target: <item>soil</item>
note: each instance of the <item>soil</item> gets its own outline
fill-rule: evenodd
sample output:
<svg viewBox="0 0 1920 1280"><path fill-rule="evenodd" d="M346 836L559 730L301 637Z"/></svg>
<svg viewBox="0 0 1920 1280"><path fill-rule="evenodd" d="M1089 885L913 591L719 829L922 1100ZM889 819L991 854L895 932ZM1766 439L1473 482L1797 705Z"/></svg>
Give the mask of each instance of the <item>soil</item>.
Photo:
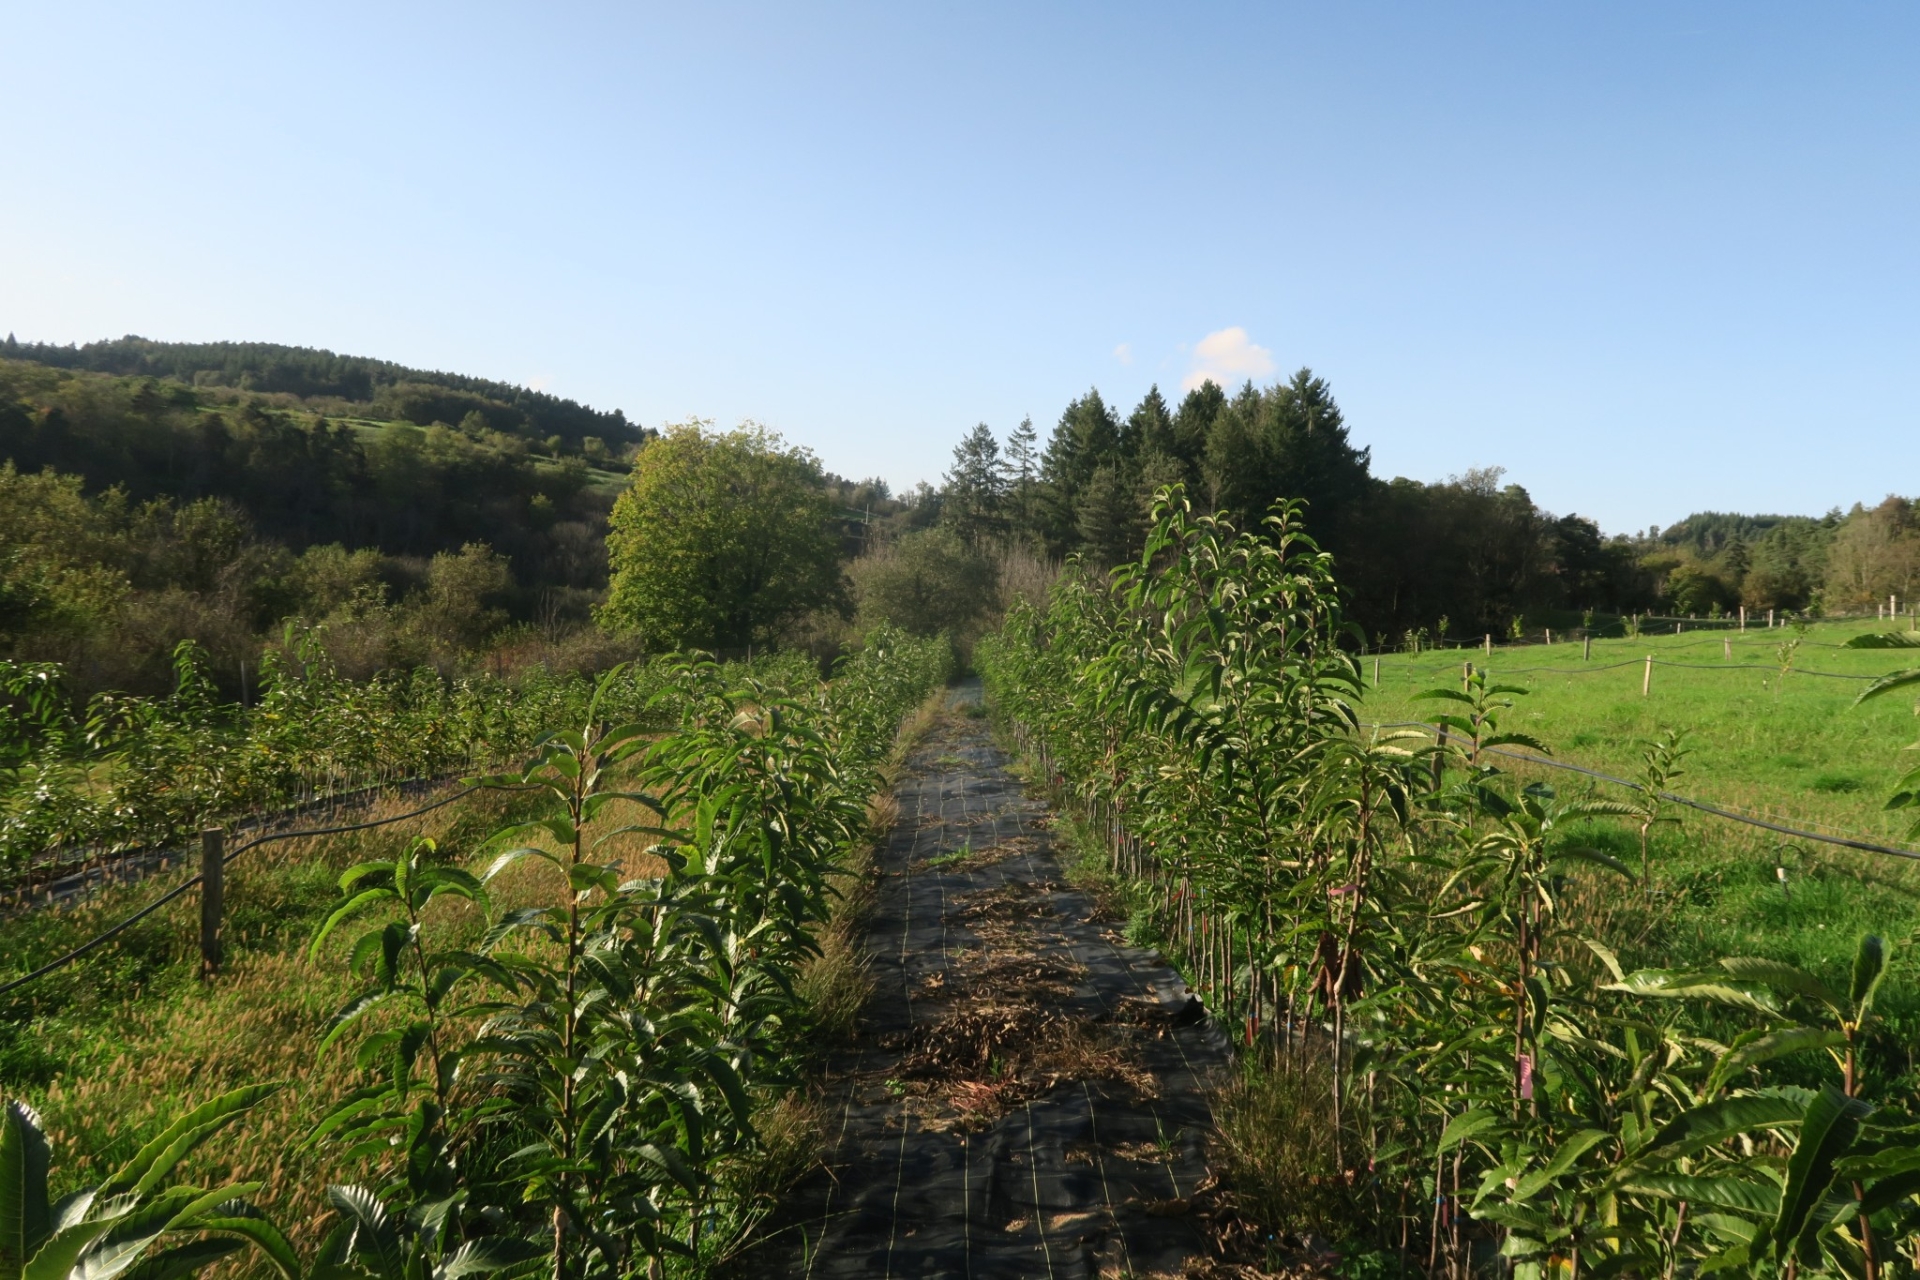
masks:
<svg viewBox="0 0 1920 1280"><path fill-rule="evenodd" d="M821 1090L830 1112L823 1166L783 1204L773 1238L749 1266L754 1274L800 1277L1175 1277L1209 1265L1208 1087L1228 1063L1227 1043L1172 969L1155 953L1127 946L1089 895L1070 886L1052 844L1048 806L1024 793L981 718L963 713L978 689L961 689L949 714L914 754L897 794L901 816L879 861L880 881L868 939L876 988L858 1037L831 1058Z"/></svg>

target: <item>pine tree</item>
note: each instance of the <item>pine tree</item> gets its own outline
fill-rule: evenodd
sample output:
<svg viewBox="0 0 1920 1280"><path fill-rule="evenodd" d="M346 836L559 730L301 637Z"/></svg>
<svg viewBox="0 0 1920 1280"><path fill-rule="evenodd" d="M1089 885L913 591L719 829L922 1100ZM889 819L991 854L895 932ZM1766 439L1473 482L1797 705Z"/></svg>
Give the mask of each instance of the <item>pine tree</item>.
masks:
<svg viewBox="0 0 1920 1280"><path fill-rule="evenodd" d="M999 445L990 428L983 423L973 428L955 448L953 467L943 478L941 519L970 544L1000 531L1004 523L1004 507L1009 485Z"/></svg>
<svg viewBox="0 0 1920 1280"><path fill-rule="evenodd" d="M1011 482L1015 488L1029 484L1036 478L1038 462L1037 437L1031 417L1027 416L1010 435L1005 451L1005 458L1009 469Z"/></svg>
<svg viewBox="0 0 1920 1280"><path fill-rule="evenodd" d="M1040 526L1038 507L1039 457L1036 432L1028 415L1010 435L1004 454L1010 483L1006 511L1009 530L1022 541L1042 540L1045 536Z"/></svg>
<svg viewBox="0 0 1920 1280"><path fill-rule="evenodd" d="M1099 567L1109 567L1131 558L1138 550L1144 527L1138 502L1119 466L1111 463L1097 467L1084 488L1077 510L1076 529L1088 560Z"/></svg>
<svg viewBox="0 0 1920 1280"><path fill-rule="evenodd" d="M1062 415L1043 456L1040 475L1039 511L1043 535L1055 550L1064 550L1077 542L1077 514L1081 497L1098 468L1119 460L1120 428L1096 389L1071 403Z"/></svg>

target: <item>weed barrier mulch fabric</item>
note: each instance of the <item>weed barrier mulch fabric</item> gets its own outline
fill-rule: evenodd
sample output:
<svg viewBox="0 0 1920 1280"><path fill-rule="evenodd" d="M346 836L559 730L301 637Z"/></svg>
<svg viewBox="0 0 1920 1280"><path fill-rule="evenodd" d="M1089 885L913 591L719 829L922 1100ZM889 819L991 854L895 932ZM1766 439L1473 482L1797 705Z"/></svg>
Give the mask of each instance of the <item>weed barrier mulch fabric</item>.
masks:
<svg viewBox="0 0 1920 1280"><path fill-rule="evenodd" d="M901 816L880 859L881 878L868 941L876 986L859 1037L831 1060L823 1088L829 1110L826 1166L801 1184L777 1216L777 1233L752 1270L795 1277L1079 1277L1180 1274L1186 1261L1210 1251L1194 1199L1213 1184L1205 1154L1212 1121L1205 1093L1230 1063L1227 1042L1161 956L1126 945L1118 920L1102 919L1090 895L1068 887L1049 832L1047 806L1025 795L980 718L949 715L915 754L897 794Z"/></svg>

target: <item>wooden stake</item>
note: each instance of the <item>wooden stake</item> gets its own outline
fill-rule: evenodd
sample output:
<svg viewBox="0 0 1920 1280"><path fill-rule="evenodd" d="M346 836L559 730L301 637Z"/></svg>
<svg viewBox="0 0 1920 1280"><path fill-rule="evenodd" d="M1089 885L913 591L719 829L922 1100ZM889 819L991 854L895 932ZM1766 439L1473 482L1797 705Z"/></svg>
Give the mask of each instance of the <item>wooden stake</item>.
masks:
<svg viewBox="0 0 1920 1280"><path fill-rule="evenodd" d="M1463 692L1470 691L1471 685L1471 681L1474 671L1473 665L1470 661L1463 664Z"/></svg>
<svg viewBox="0 0 1920 1280"><path fill-rule="evenodd" d="M1647 654L1643 679L1643 698L1649 694L1654 660L1652 654Z"/></svg>
<svg viewBox="0 0 1920 1280"><path fill-rule="evenodd" d="M1739 606L1739 630L1743 632L1746 630L1746 609L1744 605Z"/></svg>
<svg viewBox="0 0 1920 1280"><path fill-rule="evenodd" d="M1376 654L1374 664L1374 678L1373 683L1375 688L1378 688L1380 684L1380 658Z"/></svg>
<svg viewBox="0 0 1920 1280"><path fill-rule="evenodd" d="M1485 657L1490 658L1491 652L1491 640L1490 633L1483 633L1483 649Z"/></svg>
<svg viewBox="0 0 1920 1280"><path fill-rule="evenodd" d="M1590 661L1591 655L1591 634L1586 634L1583 639L1583 660Z"/></svg>
<svg viewBox="0 0 1920 1280"><path fill-rule="evenodd" d="M202 956L201 977L209 977L219 969L222 960L220 928L223 905L224 873L224 832L215 828L202 831L201 888L201 919L200 944Z"/></svg>
<svg viewBox="0 0 1920 1280"><path fill-rule="evenodd" d="M1730 661L1731 658L1731 647L1729 638L1723 636L1723 656Z"/></svg>

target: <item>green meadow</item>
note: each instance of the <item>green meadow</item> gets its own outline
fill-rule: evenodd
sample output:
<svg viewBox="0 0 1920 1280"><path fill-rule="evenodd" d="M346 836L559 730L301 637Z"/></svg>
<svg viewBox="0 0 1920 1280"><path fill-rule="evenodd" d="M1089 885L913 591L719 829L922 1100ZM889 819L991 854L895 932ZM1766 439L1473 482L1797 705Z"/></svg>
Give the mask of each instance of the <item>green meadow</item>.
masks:
<svg viewBox="0 0 1920 1280"><path fill-rule="evenodd" d="M1444 650L1365 657L1364 719L1375 722L1415 721L1432 714L1436 704L1414 699L1423 689L1460 686L1465 662L1520 690L1500 727L1537 737L1560 760L1631 780L1640 777L1644 746L1667 729L1684 731L1689 753L1668 791L1788 826L1920 850L1902 838L1913 817L1883 809L1897 778L1920 763L1915 699L1900 692L1856 706L1871 677L1920 665L1920 651L1846 649L1846 639L1892 627L1867 621L1788 627L1693 631L1581 642ZM1897 946L1908 1016L1919 1013L1920 863L1799 839L1672 805L1666 812L1681 821L1654 827L1651 884L1591 886L1593 909L1649 963L1689 963L1728 954L1761 954L1830 971L1846 961L1860 932L1881 932ZM1638 868L1639 832L1628 823L1608 823L1569 837L1606 849ZM1624 788L1503 759L1498 764L1557 786L1623 797ZM1644 693L1648 656L1655 662Z"/></svg>

